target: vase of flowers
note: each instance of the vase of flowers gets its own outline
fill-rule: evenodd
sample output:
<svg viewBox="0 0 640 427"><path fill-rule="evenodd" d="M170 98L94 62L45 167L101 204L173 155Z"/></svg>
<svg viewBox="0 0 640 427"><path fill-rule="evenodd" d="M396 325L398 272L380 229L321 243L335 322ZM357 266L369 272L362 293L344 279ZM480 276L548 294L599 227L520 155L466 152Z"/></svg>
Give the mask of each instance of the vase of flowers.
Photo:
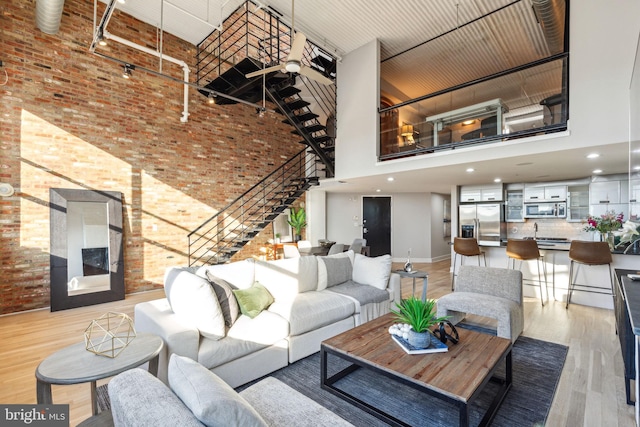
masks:
<svg viewBox="0 0 640 427"><path fill-rule="evenodd" d="M583 230L586 231L596 231L600 233L601 241L606 241L609 245L611 250L614 250L615 246L615 237L614 233L623 227L623 214L612 211L608 211L599 216L589 216L587 219L587 223Z"/></svg>

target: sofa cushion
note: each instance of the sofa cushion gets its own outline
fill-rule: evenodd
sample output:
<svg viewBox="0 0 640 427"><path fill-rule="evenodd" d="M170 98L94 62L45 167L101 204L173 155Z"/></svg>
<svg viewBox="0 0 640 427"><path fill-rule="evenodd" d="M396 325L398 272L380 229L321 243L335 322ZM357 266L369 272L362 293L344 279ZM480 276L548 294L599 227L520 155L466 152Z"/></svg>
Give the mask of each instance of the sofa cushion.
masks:
<svg viewBox="0 0 640 427"><path fill-rule="evenodd" d="M266 287L276 300L287 300L291 301L299 293L315 290L317 286L318 270L316 257L312 256L302 256L304 257L293 258L271 261L256 261L255 278Z"/></svg>
<svg viewBox="0 0 640 427"><path fill-rule="evenodd" d="M358 283L369 285L383 290L387 288L391 271L392 260L389 254L376 257L369 257L359 254L355 254L353 270L353 280Z"/></svg>
<svg viewBox="0 0 640 427"><path fill-rule="evenodd" d="M251 287L255 281L255 262L251 257L242 261L232 262L227 264L211 265L203 266L197 269L196 274L202 277L206 278L206 272L210 272L215 276L225 280L235 288L242 289Z"/></svg>
<svg viewBox="0 0 640 427"><path fill-rule="evenodd" d="M289 334L289 323L282 317L267 310L260 313L257 317L252 319L241 314L223 340L215 341L205 338L201 339L198 351L198 362L210 369L255 352L285 339Z"/></svg>
<svg viewBox="0 0 640 427"><path fill-rule="evenodd" d="M350 280L339 285L330 288L328 291L334 292L351 297L352 298L359 302L360 306L372 303L378 303L390 300L390 295L388 291L379 289L369 285L364 285Z"/></svg>
<svg viewBox="0 0 640 427"><path fill-rule="evenodd" d="M232 290L235 296L242 314L254 319L261 312L269 307L274 302L274 298L264 286L260 282L255 282L252 288Z"/></svg>
<svg viewBox="0 0 640 427"><path fill-rule="evenodd" d="M324 257L318 257L318 281L317 290L320 291L344 282L352 278L353 264L350 258L347 254L338 254Z"/></svg>
<svg viewBox="0 0 640 427"><path fill-rule="evenodd" d="M293 303L284 303L280 301L274 302L269 309L270 312L277 313L285 319L289 321L290 327L290 335L299 335L306 332L317 329L352 316L355 312L355 306L352 301L338 294L324 291L320 292L316 291L302 293L297 295Z"/></svg>
<svg viewBox="0 0 640 427"><path fill-rule="evenodd" d="M181 319L199 330L201 335L214 339L219 339L225 336L225 319L216 295L208 280L194 274L189 270L177 268L168 268L165 276L164 285L165 293L174 313Z"/></svg>
<svg viewBox="0 0 640 427"><path fill-rule="evenodd" d="M172 391L160 380L145 370L136 368L121 373L112 378L108 384L108 391L114 423L115 427L139 425L143 419L145 425L154 426L202 426L202 424Z"/></svg>
<svg viewBox="0 0 640 427"><path fill-rule="evenodd" d="M224 317L226 326L231 327L238 317L240 313L237 301L233 293L233 290L230 284L225 280L215 276L209 269L206 272L207 277L211 284L216 295Z"/></svg>
<svg viewBox="0 0 640 427"><path fill-rule="evenodd" d="M242 426L268 426L252 406L219 377L198 363L188 358L172 354L169 364L168 373L169 384L172 390L202 423L208 426L219 426L223 427L235 425ZM164 403L158 402L160 406Z"/></svg>

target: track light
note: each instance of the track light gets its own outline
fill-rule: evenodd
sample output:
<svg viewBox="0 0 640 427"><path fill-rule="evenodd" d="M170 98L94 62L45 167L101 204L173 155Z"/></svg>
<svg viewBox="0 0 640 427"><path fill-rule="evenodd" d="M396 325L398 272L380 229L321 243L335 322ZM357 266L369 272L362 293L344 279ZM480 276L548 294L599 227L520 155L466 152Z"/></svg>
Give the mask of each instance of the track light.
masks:
<svg viewBox="0 0 640 427"><path fill-rule="evenodd" d="M132 70L136 69L135 68L135 66L130 64L125 64L123 67L123 72L122 77L126 79L129 79L132 75Z"/></svg>
<svg viewBox="0 0 640 427"><path fill-rule="evenodd" d="M211 104L216 104L216 95L210 92L208 95L208 103Z"/></svg>
<svg viewBox="0 0 640 427"><path fill-rule="evenodd" d="M266 108L263 107L263 108L258 109L258 114L259 118L263 118L265 116Z"/></svg>

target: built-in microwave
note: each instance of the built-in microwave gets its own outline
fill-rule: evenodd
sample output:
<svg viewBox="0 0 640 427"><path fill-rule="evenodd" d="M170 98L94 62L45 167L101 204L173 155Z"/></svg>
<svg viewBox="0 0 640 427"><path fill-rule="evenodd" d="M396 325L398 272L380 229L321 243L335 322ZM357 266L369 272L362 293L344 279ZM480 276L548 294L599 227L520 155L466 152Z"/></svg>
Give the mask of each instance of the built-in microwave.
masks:
<svg viewBox="0 0 640 427"><path fill-rule="evenodd" d="M549 202L547 203L541 203L525 204L525 218L566 218L566 203L557 203Z"/></svg>

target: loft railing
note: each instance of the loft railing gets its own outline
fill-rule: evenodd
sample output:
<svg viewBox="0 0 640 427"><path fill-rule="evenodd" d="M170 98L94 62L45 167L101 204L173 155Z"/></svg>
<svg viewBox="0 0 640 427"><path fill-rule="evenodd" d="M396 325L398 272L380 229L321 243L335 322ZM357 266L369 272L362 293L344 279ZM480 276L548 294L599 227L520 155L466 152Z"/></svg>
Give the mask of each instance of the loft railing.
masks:
<svg viewBox="0 0 640 427"><path fill-rule="evenodd" d="M308 156L306 148L304 149L211 217L188 235L189 266L225 263L249 241L275 219L310 187L318 183L318 171L314 156Z"/></svg>
<svg viewBox="0 0 640 427"><path fill-rule="evenodd" d="M399 104L380 109L380 160L390 160L402 157L419 155L474 145L492 143L541 134L567 130L568 112L568 89L566 75L568 56L563 53L509 70ZM522 82L540 80L543 84L536 85L538 91L522 88ZM486 107L481 111L474 107L494 103L500 103L500 116L495 107Z"/></svg>

